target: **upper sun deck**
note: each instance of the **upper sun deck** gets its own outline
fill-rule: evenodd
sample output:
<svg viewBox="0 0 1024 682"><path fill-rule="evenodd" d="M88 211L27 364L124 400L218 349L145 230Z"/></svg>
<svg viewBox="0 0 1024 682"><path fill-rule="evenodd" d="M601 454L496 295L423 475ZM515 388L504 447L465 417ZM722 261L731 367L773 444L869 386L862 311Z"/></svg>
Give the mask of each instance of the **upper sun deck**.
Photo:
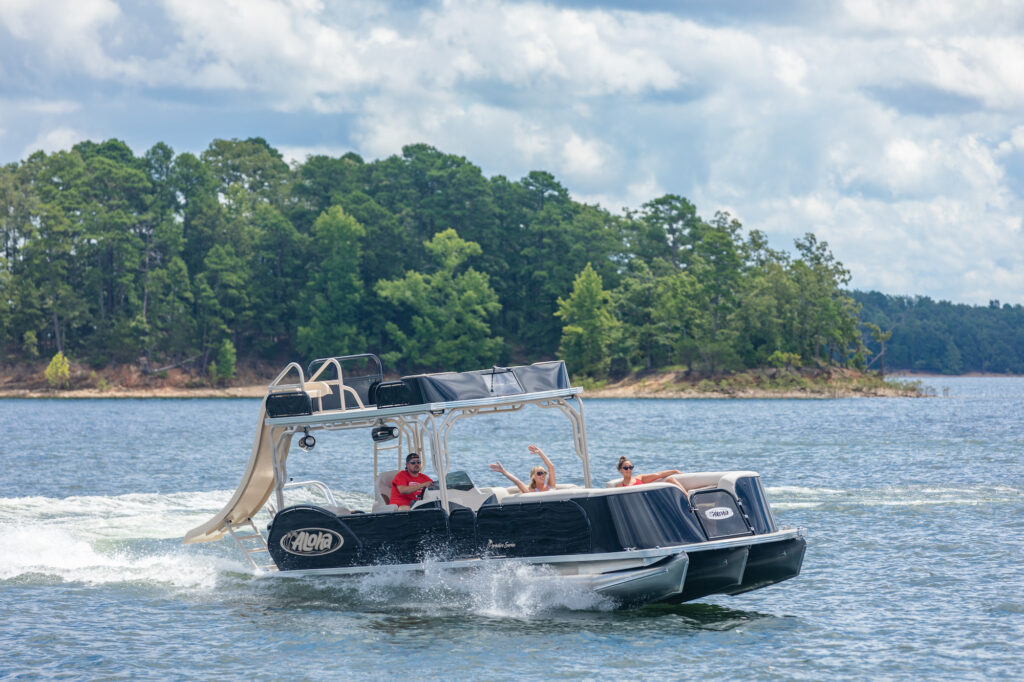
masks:
<svg viewBox="0 0 1024 682"><path fill-rule="evenodd" d="M325 430L371 428L374 446L374 476L381 450L390 450L400 459L405 440L422 453L428 445L435 469L442 478L449 470L446 433L459 418L485 412L516 411L528 403L559 410L568 417L573 429L573 447L582 461L584 486L591 485L581 400L574 400L584 389L570 386L564 363L559 361L484 370L414 375L384 382L380 361L374 354L317 359L306 370L292 362L271 382L260 413L259 424L248 465L234 496L214 518L186 533L186 543L216 540L234 528L251 520L273 493L277 495L276 507L283 509L283 489L288 480L286 462L292 437L302 433L298 447L312 448L316 441L307 432L316 429ZM441 489L442 504L447 508L446 489ZM386 443L397 437L397 446Z"/></svg>
<svg viewBox="0 0 1024 682"><path fill-rule="evenodd" d="M439 414L454 408L499 406L574 397L584 389L571 386L563 361L554 361L473 371L410 375L394 381L384 381L379 359L375 355L365 354L317 360L311 363L306 373L295 362L286 367L268 387L265 424L277 426L361 422L368 419L397 418L422 414ZM293 374L298 381L285 382Z"/></svg>

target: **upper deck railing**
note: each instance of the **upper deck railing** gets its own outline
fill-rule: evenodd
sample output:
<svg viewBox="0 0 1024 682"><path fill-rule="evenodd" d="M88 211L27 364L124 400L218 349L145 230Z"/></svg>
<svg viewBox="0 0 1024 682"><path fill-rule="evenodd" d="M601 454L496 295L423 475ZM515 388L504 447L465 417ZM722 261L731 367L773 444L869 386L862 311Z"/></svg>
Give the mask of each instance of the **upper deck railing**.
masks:
<svg viewBox="0 0 1024 682"><path fill-rule="evenodd" d="M372 353L314 360L305 373L297 363L290 363L268 386L267 419L274 423L294 423L305 418L345 418L366 417L368 410L409 413L473 404L479 405L513 403L527 400L574 396L582 391L571 387L564 364L560 361L543 362L520 366L501 367L465 372L450 372L404 376L399 380L384 381L379 359Z"/></svg>

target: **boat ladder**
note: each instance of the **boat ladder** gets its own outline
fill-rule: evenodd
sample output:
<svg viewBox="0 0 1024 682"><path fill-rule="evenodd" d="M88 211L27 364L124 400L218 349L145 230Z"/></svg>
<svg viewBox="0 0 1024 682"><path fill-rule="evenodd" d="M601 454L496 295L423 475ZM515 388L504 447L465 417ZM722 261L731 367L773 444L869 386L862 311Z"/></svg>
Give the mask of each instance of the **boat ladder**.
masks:
<svg viewBox="0 0 1024 682"><path fill-rule="evenodd" d="M228 522L226 528L236 543L254 568L259 572L277 571L277 567L271 560L266 540L250 518L243 522L235 523ZM259 559L269 561L263 564L258 563L256 557L262 554L267 555Z"/></svg>

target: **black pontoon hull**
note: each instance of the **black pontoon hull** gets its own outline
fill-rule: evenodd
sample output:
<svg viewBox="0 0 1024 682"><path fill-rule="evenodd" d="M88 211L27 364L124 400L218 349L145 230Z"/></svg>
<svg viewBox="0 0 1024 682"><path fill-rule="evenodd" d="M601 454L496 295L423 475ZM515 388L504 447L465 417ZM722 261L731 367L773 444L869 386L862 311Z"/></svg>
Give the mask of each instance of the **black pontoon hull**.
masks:
<svg viewBox="0 0 1024 682"><path fill-rule="evenodd" d="M775 542L752 545L743 579L739 585L732 589L725 590L724 593L734 595L765 587L797 576L800 572L806 548L806 540L802 537L796 537Z"/></svg>
<svg viewBox="0 0 1024 682"><path fill-rule="evenodd" d="M547 567L539 576L545 579L556 578L616 600L623 606L655 602L680 603L715 594L733 594L761 587L798 575L805 544L798 531L783 531L711 541L703 540L668 543L646 548L624 547L621 540L642 541L635 524L619 519L628 529L625 535L611 532L617 525L610 522L603 532L592 532L591 522L604 514L598 499L484 507L479 515L462 508L447 516L440 508L378 514L358 514L340 517L318 507L304 506L286 509L276 517L269 534L269 548L281 575L363 575L383 570L476 569L511 562ZM662 501L664 496L637 493L633 502ZM631 503L620 495L611 498L619 514ZM677 522L658 531L663 535L675 528L692 529L695 525Z"/></svg>
<svg viewBox="0 0 1024 682"><path fill-rule="evenodd" d="M742 583L750 549L748 545L714 550L689 552L690 564L685 584L683 590L664 599L665 603L681 603L698 599L713 594L723 593L738 586Z"/></svg>

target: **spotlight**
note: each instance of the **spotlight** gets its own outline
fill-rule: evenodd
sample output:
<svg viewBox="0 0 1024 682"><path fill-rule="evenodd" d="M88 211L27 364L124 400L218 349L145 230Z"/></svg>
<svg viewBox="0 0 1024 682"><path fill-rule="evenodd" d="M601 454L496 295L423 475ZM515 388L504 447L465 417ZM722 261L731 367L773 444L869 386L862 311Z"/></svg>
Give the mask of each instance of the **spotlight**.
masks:
<svg viewBox="0 0 1024 682"><path fill-rule="evenodd" d="M316 439L311 435L309 433L307 428L304 432L304 436L300 438L298 444L300 449L307 452L313 449L316 443Z"/></svg>

